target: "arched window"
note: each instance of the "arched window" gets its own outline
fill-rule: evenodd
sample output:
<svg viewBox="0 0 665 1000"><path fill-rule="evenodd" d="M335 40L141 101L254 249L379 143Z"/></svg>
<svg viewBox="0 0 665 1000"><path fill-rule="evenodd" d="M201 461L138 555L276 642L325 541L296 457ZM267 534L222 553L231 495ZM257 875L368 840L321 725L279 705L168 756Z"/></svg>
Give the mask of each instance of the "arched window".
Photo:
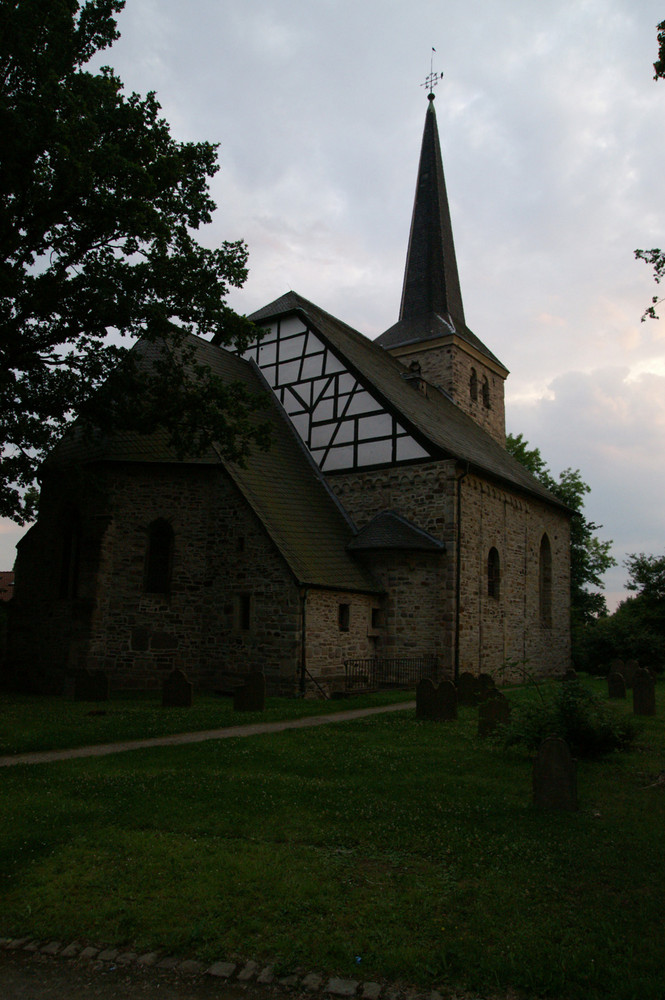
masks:
<svg viewBox="0 0 665 1000"><path fill-rule="evenodd" d="M148 538L145 569L144 589L146 593L165 594L170 592L174 536L172 526L165 519L158 519L150 524L148 531Z"/></svg>
<svg viewBox="0 0 665 1000"><path fill-rule="evenodd" d="M60 582L59 593L61 598L76 598L78 594L79 566L80 562L80 542L81 538L80 517L76 510L68 510L63 514L62 523L62 540L60 572Z"/></svg>
<svg viewBox="0 0 665 1000"><path fill-rule="evenodd" d="M498 550L493 546L489 551L487 563L487 590L488 596L497 599L500 597L500 560Z"/></svg>
<svg viewBox="0 0 665 1000"><path fill-rule="evenodd" d="M482 393L482 402L484 407L488 409L490 408L490 393L489 384L487 378L483 376Z"/></svg>
<svg viewBox="0 0 665 1000"><path fill-rule="evenodd" d="M539 598L540 618L543 625L550 626L552 622L552 558L550 541L546 532L541 538L539 561Z"/></svg>
<svg viewBox="0 0 665 1000"><path fill-rule="evenodd" d="M471 401L477 401L478 395L478 379L477 374L475 368L472 368L469 383L470 395Z"/></svg>

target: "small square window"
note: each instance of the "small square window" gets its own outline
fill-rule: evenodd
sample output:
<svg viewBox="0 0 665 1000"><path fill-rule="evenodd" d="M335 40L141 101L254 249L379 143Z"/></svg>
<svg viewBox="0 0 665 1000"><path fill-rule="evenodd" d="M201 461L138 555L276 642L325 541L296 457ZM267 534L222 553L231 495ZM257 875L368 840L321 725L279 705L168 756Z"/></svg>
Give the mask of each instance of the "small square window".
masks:
<svg viewBox="0 0 665 1000"><path fill-rule="evenodd" d="M338 626L340 631L348 632L350 625L350 604L339 604L338 609Z"/></svg>

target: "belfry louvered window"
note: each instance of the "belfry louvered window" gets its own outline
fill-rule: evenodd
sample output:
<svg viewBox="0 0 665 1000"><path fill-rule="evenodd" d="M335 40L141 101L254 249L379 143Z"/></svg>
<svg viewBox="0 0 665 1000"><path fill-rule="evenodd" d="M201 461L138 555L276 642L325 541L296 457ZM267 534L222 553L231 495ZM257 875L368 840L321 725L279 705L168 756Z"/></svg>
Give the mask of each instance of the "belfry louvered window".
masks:
<svg viewBox="0 0 665 1000"><path fill-rule="evenodd" d="M250 347L243 355L256 361L322 471L342 470L409 461L428 456L426 452L373 394L345 365L324 340L295 316L274 323L260 342Z"/></svg>

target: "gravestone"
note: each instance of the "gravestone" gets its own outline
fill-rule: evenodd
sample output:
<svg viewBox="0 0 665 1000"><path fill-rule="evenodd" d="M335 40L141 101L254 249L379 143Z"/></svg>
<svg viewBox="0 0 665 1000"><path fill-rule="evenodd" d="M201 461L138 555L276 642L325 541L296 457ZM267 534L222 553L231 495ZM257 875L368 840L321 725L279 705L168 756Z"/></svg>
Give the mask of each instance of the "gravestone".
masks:
<svg viewBox="0 0 665 1000"><path fill-rule="evenodd" d="M633 684L633 708L634 714L642 716L653 716L656 714L655 691L655 682L650 672L645 669L638 669L635 674Z"/></svg>
<svg viewBox="0 0 665 1000"><path fill-rule="evenodd" d="M423 678L418 683L416 687L416 718L426 720L438 720L438 716L437 712L438 704L435 694L436 690L434 683L430 678Z"/></svg>
<svg viewBox="0 0 665 1000"><path fill-rule="evenodd" d="M443 680L437 688L429 678L424 678L418 684L416 690L416 718L432 721L443 721L457 718L457 690L451 681Z"/></svg>
<svg viewBox="0 0 665 1000"><path fill-rule="evenodd" d="M472 706L477 704L477 680L475 676L469 672L464 671L459 676L457 686L457 697L459 705Z"/></svg>
<svg viewBox="0 0 665 1000"><path fill-rule="evenodd" d="M75 671L74 676L74 699L77 701L107 701L109 698L109 680L107 674L101 670L89 671L83 667Z"/></svg>
<svg viewBox="0 0 665 1000"><path fill-rule="evenodd" d="M578 809L577 792L576 765L567 743L559 737L548 737L540 745L533 767L533 800L536 808L574 811Z"/></svg>
<svg viewBox="0 0 665 1000"><path fill-rule="evenodd" d="M244 685L236 689L234 693L234 711L238 711L259 712L264 710L266 693L265 676L262 671L254 671L248 675Z"/></svg>
<svg viewBox="0 0 665 1000"><path fill-rule="evenodd" d="M609 698L622 699L626 699L626 686L624 678L622 674L616 671L612 671L607 675L608 695Z"/></svg>
<svg viewBox="0 0 665 1000"><path fill-rule="evenodd" d="M191 707L193 698L193 685L182 670L174 668L164 681L162 689L162 707Z"/></svg>
<svg viewBox="0 0 665 1000"><path fill-rule="evenodd" d="M621 673L624 678L624 682L626 679L626 673L624 661L620 659L613 659L610 663L609 668L609 672L614 672Z"/></svg>
<svg viewBox="0 0 665 1000"><path fill-rule="evenodd" d="M476 679L476 690L477 700L482 701L493 696L497 691L494 679L490 674L481 672Z"/></svg>
<svg viewBox="0 0 665 1000"><path fill-rule="evenodd" d="M507 725L510 720L511 707L507 698L501 693L497 691L492 696L485 699L479 706L478 721L478 735L482 737L490 735L500 726Z"/></svg>

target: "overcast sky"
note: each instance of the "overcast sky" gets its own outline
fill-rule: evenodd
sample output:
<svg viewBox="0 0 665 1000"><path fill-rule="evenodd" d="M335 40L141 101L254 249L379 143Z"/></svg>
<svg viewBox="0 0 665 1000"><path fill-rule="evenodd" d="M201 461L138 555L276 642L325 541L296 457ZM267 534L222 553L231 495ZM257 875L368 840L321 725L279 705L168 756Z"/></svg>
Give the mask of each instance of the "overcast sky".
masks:
<svg viewBox="0 0 665 1000"><path fill-rule="evenodd" d="M622 596L628 552L665 552L665 320L639 321L656 288L647 265L632 258L634 249L665 245L665 81L653 81L657 23L665 19L664 0L190 0L129 0L118 21L122 37L101 61L114 66L129 91L155 90L176 139L219 141L220 170L211 185L219 209L200 239L208 245L243 238L250 248L250 279L229 301L239 312L249 313L292 288L372 338L397 320L419 151L427 100L423 82L431 67L445 74L436 91L436 106L467 324L511 371L506 388L507 429L538 447L551 469L578 468L592 489L585 512L612 544L619 567L605 576L610 607ZM4 524L0 536L0 569L11 567L20 529Z"/></svg>

